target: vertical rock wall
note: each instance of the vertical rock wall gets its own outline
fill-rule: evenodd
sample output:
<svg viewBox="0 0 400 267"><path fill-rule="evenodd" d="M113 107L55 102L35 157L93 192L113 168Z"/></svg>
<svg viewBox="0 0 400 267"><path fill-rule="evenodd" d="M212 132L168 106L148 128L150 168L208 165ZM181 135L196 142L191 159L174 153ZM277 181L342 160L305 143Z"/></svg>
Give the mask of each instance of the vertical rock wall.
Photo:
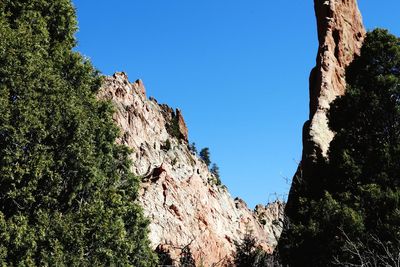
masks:
<svg viewBox="0 0 400 267"><path fill-rule="evenodd" d="M292 234L291 221L295 224L303 219L305 215L301 212L303 203L301 198L308 195L316 182L313 178L320 176L319 169L320 163L327 160L330 143L334 137L334 133L329 128L327 115L332 101L337 97L345 94L346 88L345 72L346 68L360 52L366 32L362 23L361 15L356 0L314 0L315 11L317 20L318 36L319 43L316 66L311 72L309 89L310 99L310 110L309 119L303 126L303 153L301 162L294 177L285 209L285 222L283 232L279 244L280 253L286 258L290 258L295 249L287 245L291 243ZM291 257L301 257L301 255Z"/></svg>
<svg viewBox="0 0 400 267"><path fill-rule="evenodd" d="M319 46L318 50L316 66L311 72L310 79L310 114L309 121L305 124L304 133L304 137L303 158L315 158L320 154L326 157L330 142L335 134L328 128L327 113L330 104L336 97L345 93L346 86L345 77L345 69L359 53L366 33L362 21L361 15L356 0L315 0L314 2L317 21Z"/></svg>

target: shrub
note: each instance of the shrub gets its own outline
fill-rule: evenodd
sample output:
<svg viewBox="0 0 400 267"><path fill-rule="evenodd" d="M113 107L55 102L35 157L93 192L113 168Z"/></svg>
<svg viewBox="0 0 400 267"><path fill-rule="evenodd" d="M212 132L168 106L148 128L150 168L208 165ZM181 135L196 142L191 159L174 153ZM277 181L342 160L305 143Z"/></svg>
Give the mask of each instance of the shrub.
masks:
<svg viewBox="0 0 400 267"><path fill-rule="evenodd" d="M165 141L165 145L163 145L162 144L161 149L165 151L169 151L171 148L172 147L170 139L168 139Z"/></svg>
<svg viewBox="0 0 400 267"><path fill-rule="evenodd" d="M189 246L184 246L182 250L180 256L180 266L183 267L195 267L195 261L193 257L192 253Z"/></svg>

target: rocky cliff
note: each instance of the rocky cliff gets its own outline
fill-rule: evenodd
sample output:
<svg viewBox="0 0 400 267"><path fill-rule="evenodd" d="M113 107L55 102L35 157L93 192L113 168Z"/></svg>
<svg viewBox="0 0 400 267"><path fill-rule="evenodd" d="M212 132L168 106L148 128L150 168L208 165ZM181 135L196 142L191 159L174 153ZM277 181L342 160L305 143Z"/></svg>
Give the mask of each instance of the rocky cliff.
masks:
<svg viewBox="0 0 400 267"><path fill-rule="evenodd" d="M334 133L329 128L327 115L332 101L337 97L344 94L346 90L345 69L359 53L366 34L356 0L314 0L315 11L317 20L319 45L318 49L316 67L311 71L309 88L310 100L310 108L309 119L303 126L303 153L301 162L294 177L285 209L285 223L279 246L281 254L291 252L286 245L290 243L289 239L293 236L291 232L291 222L296 223L305 216L301 211L304 204L301 198L315 192L309 192L318 181L316 181L320 175L319 163L326 161L330 143L334 137ZM287 259L291 255L285 255Z"/></svg>
<svg viewBox="0 0 400 267"><path fill-rule="evenodd" d="M327 113L330 104L336 97L345 93L346 86L345 77L345 69L359 53L366 33L362 21L356 0L315 0L314 3L317 22L319 46L318 50L316 66L311 72L310 79L310 113L309 121L305 124L303 136L304 143L303 154L303 158L310 158L314 159L319 155L326 157L330 142L335 134L328 128Z"/></svg>
<svg viewBox="0 0 400 267"><path fill-rule="evenodd" d="M310 95L310 107L309 120L304 124L303 131L303 150L302 159L297 171L294 176L287 203L285 213L290 219L290 215L296 213L298 208L298 199L307 183L304 176L318 175L317 171L314 164L319 161L326 159L329 145L335 135L329 128L327 114L329 110L330 104L336 97L344 94L346 89L345 73L345 69L360 52L366 32L362 23L361 15L356 0L331 0L325 1L315 0L314 4L317 21L318 35L319 44L316 65L311 72L309 89Z"/></svg>
<svg viewBox="0 0 400 267"><path fill-rule="evenodd" d="M121 130L121 136L118 142L128 145L132 150L133 172L144 179L140 194L140 200L146 215L150 220L150 239L154 248L168 252L173 259L177 259L183 247L189 246L197 262L208 266L219 263L221 267L230 258L235 249L234 242L240 240L247 230L251 230L258 241L260 247L267 251L272 251L276 245L282 226L283 204L278 202L266 206L258 205L254 211L250 210L242 200L232 198L226 187L217 185L215 176L211 174L205 163L194 153L188 147L188 130L180 110L174 110L166 105L161 105L153 98L147 99L144 84L139 80L131 84L124 73L117 73L113 76L106 78L99 94L100 98L111 100L115 104L117 111L113 117Z"/></svg>

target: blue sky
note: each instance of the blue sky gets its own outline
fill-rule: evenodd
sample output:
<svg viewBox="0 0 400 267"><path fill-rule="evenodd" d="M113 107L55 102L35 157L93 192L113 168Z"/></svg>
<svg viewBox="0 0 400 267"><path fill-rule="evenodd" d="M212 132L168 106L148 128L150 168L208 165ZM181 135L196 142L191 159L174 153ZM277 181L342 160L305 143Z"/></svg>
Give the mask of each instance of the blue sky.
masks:
<svg viewBox="0 0 400 267"><path fill-rule="evenodd" d="M242 197L252 208L258 203L265 204L276 197L285 198L290 186L284 178L292 178L301 156L301 128L308 115L308 78L310 70L314 66L317 49L316 25L312 1L220 0L141 0L121 0L117 1L97 0L73 0L78 12L79 31L77 35L78 43L77 50L92 60L93 64L104 74L110 75L117 71L125 71L133 81L140 77L144 82L149 96L155 97L158 101L181 109L187 123L191 142L195 142L198 148L209 147L213 161L219 165L223 183L227 185L232 195ZM381 27L390 29L393 34L400 35L400 0L360 0L359 3L367 29Z"/></svg>

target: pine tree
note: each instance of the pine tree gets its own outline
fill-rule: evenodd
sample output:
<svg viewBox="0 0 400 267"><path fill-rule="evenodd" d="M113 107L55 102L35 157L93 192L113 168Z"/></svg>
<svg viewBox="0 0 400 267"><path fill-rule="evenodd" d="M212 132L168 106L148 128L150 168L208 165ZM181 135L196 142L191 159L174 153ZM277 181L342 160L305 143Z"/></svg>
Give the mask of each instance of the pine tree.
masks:
<svg viewBox="0 0 400 267"><path fill-rule="evenodd" d="M216 179L216 183L217 185L221 185L222 184L221 181L220 177L219 168L217 165L218 164L213 163L211 168L210 171L215 177Z"/></svg>
<svg viewBox="0 0 400 267"><path fill-rule="evenodd" d="M249 232L247 232L241 241L235 243L236 248L235 259L234 257L235 266L240 267L251 267L256 265L257 256L256 241L256 240L253 235Z"/></svg>
<svg viewBox="0 0 400 267"><path fill-rule="evenodd" d="M236 267L262 267L273 266L275 267L280 266L278 262L273 260L273 255L268 255L267 253L257 246L257 241L251 231L247 230L243 238L239 242L235 242L236 252L234 255L234 262Z"/></svg>
<svg viewBox="0 0 400 267"><path fill-rule="evenodd" d="M155 257L150 249L147 237L147 223L136 201L139 181L130 171L129 151L126 147L115 144L118 131L112 120L113 109L110 103L97 100L96 94L101 82L101 77L88 61L72 49L75 45L74 34L76 30L75 10L69 0L5 0L0 2L0 237L0 266L89 266L110 265L133 266L155 266Z"/></svg>
<svg viewBox="0 0 400 267"><path fill-rule="evenodd" d="M194 154L196 155L197 154L197 150L196 145L193 141L192 143L188 145L189 150Z"/></svg>
<svg viewBox="0 0 400 267"><path fill-rule="evenodd" d="M368 33L360 58L356 58L346 71L346 78L348 86L346 95L335 100L331 107L329 115L330 126L336 135L330 146L329 161L320 161L307 166L296 184L295 193L289 203L290 207L287 211L289 225L283 234L279 245L282 258L291 266L330 266L335 260L347 266L356 266L361 265L362 253L373 250L377 259L388 252L384 248L389 248L396 256L399 252L400 225L400 40L383 29ZM360 252L360 258L351 252L355 246Z"/></svg>
<svg viewBox="0 0 400 267"><path fill-rule="evenodd" d="M211 162L209 148L207 147L202 149L201 150L199 154L200 158L204 161L208 168L210 166Z"/></svg>

